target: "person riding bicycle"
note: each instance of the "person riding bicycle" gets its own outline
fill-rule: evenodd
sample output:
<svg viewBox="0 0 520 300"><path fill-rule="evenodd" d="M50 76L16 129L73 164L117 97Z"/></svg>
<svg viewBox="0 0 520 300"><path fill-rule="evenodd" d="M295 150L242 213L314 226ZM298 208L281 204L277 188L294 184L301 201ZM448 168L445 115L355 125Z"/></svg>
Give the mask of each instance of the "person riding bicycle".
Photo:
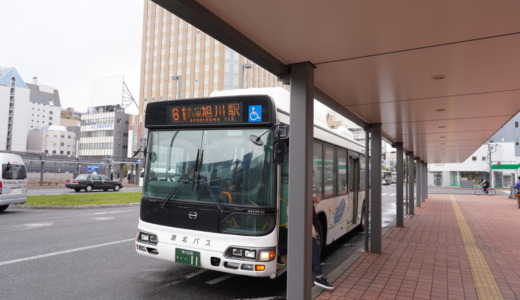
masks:
<svg viewBox="0 0 520 300"><path fill-rule="evenodd" d="M488 189L490 186L489 180L488 182L487 179L483 178L480 183L480 184L482 187L482 188L486 194L490 193L488 191Z"/></svg>

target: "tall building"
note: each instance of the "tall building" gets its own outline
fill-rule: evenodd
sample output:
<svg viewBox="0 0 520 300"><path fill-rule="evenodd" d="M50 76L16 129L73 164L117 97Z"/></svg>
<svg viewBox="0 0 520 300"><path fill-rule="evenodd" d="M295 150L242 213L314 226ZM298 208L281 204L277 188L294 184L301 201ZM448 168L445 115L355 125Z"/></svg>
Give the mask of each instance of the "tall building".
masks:
<svg viewBox="0 0 520 300"><path fill-rule="evenodd" d="M25 152L27 141L30 105L30 90L16 69L13 67L8 68L0 67L0 151L9 151Z"/></svg>
<svg viewBox="0 0 520 300"><path fill-rule="evenodd" d="M33 80L32 84L26 83L26 84L30 90L30 118L28 124L28 130L44 129L49 126L56 125L60 125L61 104L58 90L52 87L44 85L39 85L35 76Z"/></svg>
<svg viewBox="0 0 520 300"><path fill-rule="evenodd" d="M277 81L277 77L253 63L213 38L149 0L144 0L144 8L141 71L141 79L139 105L140 126L144 123L144 114L147 103L157 101L182 98L208 97L213 91L228 89L266 87L282 87L282 83ZM139 131L139 136L143 135Z"/></svg>

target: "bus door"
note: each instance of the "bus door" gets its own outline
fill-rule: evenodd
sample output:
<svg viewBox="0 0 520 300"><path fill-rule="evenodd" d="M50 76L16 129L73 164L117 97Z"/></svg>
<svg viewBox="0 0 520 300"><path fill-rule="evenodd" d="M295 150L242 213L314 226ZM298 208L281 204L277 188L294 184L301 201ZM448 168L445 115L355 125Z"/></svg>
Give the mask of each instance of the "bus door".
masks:
<svg viewBox="0 0 520 300"><path fill-rule="evenodd" d="M349 217L348 222L351 223L355 222L357 220L359 208L359 183L360 165L359 154L349 151L348 168L348 179L349 207L351 208L349 212Z"/></svg>

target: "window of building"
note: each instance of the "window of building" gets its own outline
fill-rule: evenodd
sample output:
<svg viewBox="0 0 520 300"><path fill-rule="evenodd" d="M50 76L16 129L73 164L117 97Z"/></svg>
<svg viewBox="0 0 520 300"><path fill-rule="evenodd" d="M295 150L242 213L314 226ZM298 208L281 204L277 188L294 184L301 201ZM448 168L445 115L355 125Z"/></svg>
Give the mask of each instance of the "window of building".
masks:
<svg viewBox="0 0 520 300"><path fill-rule="evenodd" d="M517 128L519 128L519 121L515 121L514 127Z"/></svg>
<svg viewBox="0 0 520 300"><path fill-rule="evenodd" d="M476 156L472 156L472 161L477 161L477 157Z"/></svg>
<svg viewBox="0 0 520 300"><path fill-rule="evenodd" d="M486 161L486 157L484 156L482 156L482 161Z"/></svg>

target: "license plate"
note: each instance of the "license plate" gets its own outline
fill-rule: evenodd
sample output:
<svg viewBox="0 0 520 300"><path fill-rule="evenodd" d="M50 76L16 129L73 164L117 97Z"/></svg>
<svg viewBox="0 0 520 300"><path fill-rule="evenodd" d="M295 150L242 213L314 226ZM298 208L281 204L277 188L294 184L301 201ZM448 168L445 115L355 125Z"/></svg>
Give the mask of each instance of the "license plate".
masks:
<svg viewBox="0 0 520 300"><path fill-rule="evenodd" d="M11 188L11 194L21 194L22 192L22 188L18 187L14 188Z"/></svg>
<svg viewBox="0 0 520 300"><path fill-rule="evenodd" d="M180 248L176 248L175 253L175 262L187 265L193 266L200 267L200 252L182 249Z"/></svg>

